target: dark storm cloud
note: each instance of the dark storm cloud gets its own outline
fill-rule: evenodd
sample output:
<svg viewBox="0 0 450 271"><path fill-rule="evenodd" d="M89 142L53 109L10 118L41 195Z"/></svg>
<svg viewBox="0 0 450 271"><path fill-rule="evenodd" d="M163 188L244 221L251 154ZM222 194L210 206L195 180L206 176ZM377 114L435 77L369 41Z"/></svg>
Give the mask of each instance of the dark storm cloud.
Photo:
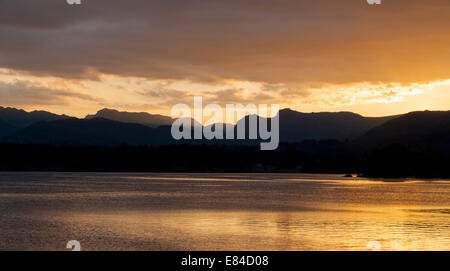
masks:
<svg viewBox="0 0 450 271"><path fill-rule="evenodd" d="M219 81L225 79L251 80L272 83L298 83L313 82L338 83L368 81L375 82L400 82L429 81L450 78L450 38L448 34L450 27L450 0L385 0L381 6L369 6L365 0L336 1L332 0L200 0L82 0L83 4L79 6L70 6L63 0L0 0L0 67L30 72L36 74L75 78L87 77L94 78L98 72L127 76L138 76L157 79L190 79L196 81Z"/></svg>

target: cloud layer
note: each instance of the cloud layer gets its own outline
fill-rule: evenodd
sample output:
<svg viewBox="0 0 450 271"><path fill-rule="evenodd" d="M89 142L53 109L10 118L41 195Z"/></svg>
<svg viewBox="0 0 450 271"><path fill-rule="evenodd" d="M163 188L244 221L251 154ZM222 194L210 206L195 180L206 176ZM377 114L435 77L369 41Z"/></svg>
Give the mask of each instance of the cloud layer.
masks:
<svg viewBox="0 0 450 271"><path fill-rule="evenodd" d="M381 82L387 83L396 82L405 83L444 80L450 76L450 17L450 2L446 0L406 0L384 1L380 6L370 6L363 0L340 1L330 0L282 0L278 1L260 0L127 0L84 0L82 6L69 6L66 1L44 0L37 1L21 0L0 0L0 67L30 72L35 74L59 76L67 78L94 78L100 73L113 74L123 76L138 76L150 79L183 79L205 82L218 82L229 79L260 82L291 84L300 84L308 82L330 83Z"/></svg>
<svg viewBox="0 0 450 271"><path fill-rule="evenodd" d="M81 116L95 111L102 107L112 107L123 110L168 114L172 105L179 103L191 103L194 95L202 95L207 103L275 103L302 111L351 110L368 115L384 115L420 109L448 109L450 85L450 0L384 0L382 5L369 6L365 0L145 0L82 0L82 5L68 5L65 0L0 0L0 104L31 109L42 109Z"/></svg>
<svg viewBox="0 0 450 271"><path fill-rule="evenodd" d="M63 89L57 89L48 87L42 84L30 81L18 80L11 82L0 82L0 100L3 105L19 105L23 106L30 105L67 105L71 99L76 99L84 101L98 101L97 99L89 95L79 93Z"/></svg>

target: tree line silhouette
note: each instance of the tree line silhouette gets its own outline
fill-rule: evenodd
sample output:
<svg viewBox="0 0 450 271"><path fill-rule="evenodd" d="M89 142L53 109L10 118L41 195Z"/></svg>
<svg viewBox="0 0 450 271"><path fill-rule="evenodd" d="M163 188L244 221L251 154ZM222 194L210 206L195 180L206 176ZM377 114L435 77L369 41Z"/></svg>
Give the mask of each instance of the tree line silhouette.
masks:
<svg viewBox="0 0 450 271"><path fill-rule="evenodd" d="M364 176L377 177L390 177L394 178L407 177L437 178L450 177L450 154L431 149L419 151L410 149L404 145L394 144L362 153L354 150L350 143L334 140L311 140L300 143L282 143L276 151L262 151L256 146L205 144L199 145L174 145L154 147L146 146L131 146L123 145L116 147L60 146L42 145L8 144L0 144L0 171L51 171L124 172L274 172L360 174Z"/></svg>

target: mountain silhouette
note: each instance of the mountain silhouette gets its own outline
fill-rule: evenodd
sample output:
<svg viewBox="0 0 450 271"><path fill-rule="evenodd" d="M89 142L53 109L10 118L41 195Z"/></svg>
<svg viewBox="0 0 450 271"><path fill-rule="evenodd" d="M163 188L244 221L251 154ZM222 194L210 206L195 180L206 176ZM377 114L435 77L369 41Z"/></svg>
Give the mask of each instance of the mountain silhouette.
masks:
<svg viewBox="0 0 450 271"><path fill-rule="evenodd" d="M306 140L320 140L324 139L349 140L355 139L364 134L371 129L397 117L398 116L376 117L366 117L350 112L335 112L313 113L304 113L298 112L288 109L284 109L279 111L280 133L280 142L300 142ZM245 121L248 126L250 116L245 117L237 123ZM249 133L247 128L246 134ZM268 126L270 128L270 121Z"/></svg>
<svg viewBox="0 0 450 271"><path fill-rule="evenodd" d="M260 140L202 141L196 140L187 140L177 141L173 140L170 131L172 119L164 116L141 113L120 112L108 109L101 110L95 115L104 115L117 120L90 116L85 119L71 118L42 111L27 112L11 108L0 108L0 137L7 143L68 145L109 146L125 144L134 146L145 145L157 146L167 144L197 144L207 143L256 145ZM309 140L334 140L351 142L360 149L370 149L391 144L402 144L408 147L424 148L431 147L441 150L450 150L450 112L438 112L434 111L414 112L403 115L374 118L365 117L349 112L323 113L302 113L287 109L279 111L280 131L280 143L297 143ZM235 136L238 123L246 122L246 138L248 138L248 123L250 116L246 116L235 125ZM308 148L315 144L307 144Z"/></svg>
<svg viewBox="0 0 450 271"><path fill-rule="evenodd" d="M381 125L372 129L355 141L360 146L367 149L395 144L400 144L412 149L418 149L431 148L444 151L450 151L450 111L424 111L420 112L412 112L388 121Z"/></svg>
<svg viewBox="0 0 450 271"><path fill-rule="evenodd" d="M0 170L48 170L83 171L87 170L124 171L207 172L211 171L226 172L284 172L333 173L346 174L351 172L373 177L388 177L397 178L411 176L430 178L450 177L450 111L435 111L413 112L403 115L378 118L368 118L349 112L327 113L301 113L286 109L279 112L280 126L280 141L279 148L269 152L260 150L259 145L262 139L250 140L173 140L171 134L171 125L164 125L156 127L135 123L122 122L98 117L81 119L55 115L47 112L31 113L14 109L7 109L24 117L17 119L30 121L44 118L44 121L35 122L25 127L16 127L0 118L0 151L4 154L0 159ZM253 116L246 116L233 126L236 137L238 124L246 123L246 138L248 138L248 121Z"/></svg>
<svg viewBox="0 0 450 271"><path fill-rule="evenodd" d="M86 119L98 118L102 118L112 120L129 123L135 123L145 125L151 127L155 127L167 125L171 125L174 120L169 117L161 115L156 115L143 112L122 112L115 110L106 108L99 111L94 115L90 115L86 116Z"/></svg>
<svg viewBox="0 0 450 271"><path fill-rule="evenodd" d="M85 119L70 118L70 119L52 121L48 122L40 122L17 131L5 138L5 142L9 143L30 144L66 145L83 146L117 146L122 144L133 145L154 145L169 144L171 139L168 135L167 129L157 128L153 128L138 124L118 122L101 118Z"/></svg>
<svg viewBox="0 0 450 271"><path fill-rule="evenodd" d="M333 113L329 112L319 113L301 113L288 109L280 110L280 136L282 142L297 142L305 140L314 139L318 140L323 139L335 139L339 140L354 139L362 135L371 129L386 122L387 121L396 118L396 116L380 117L364 117L358 114L347 112L339 112Z"/></svg>
<svg viewBox="0 0 450 271"><path fill-rule="evenodd" d="M22 128L38 122L45 121L51 121L55 120L66 119L70 117L63 115L59 115L44 111L37 111L27 112L20 109L0 107L0 119L10 125L17 128Z"/></svg>
<svg viewBox="0 0 450 271"><path fill-rule="evenodd" d="M13 126L0 119L0 139L4 138L6 136L11 133L15 130L18 129Z"/></svg>

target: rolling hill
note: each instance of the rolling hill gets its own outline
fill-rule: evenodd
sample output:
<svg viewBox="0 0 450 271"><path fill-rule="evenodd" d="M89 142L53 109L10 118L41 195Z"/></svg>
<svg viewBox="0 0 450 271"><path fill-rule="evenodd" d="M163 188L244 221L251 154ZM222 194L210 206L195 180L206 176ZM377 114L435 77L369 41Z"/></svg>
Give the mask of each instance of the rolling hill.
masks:
<svg viewBox="0 0 450 271"><path fill-rule="evenodd" d="M335 112L313 113L304 113L298 112L288 109L284 109L279 111L280 131L280 142L300 142L306 140L320 140L324 139L349 140L355 139L364 134L371 129L397 117L397 116L380 117L378 118L365 117L351 112ZM248 124L249 118L248 116L239 121L244 121Z"/></svg>
<svg viewBox="0 0 450 271"><path fill-rule="evenodd" d="M431 148L446 151L450 151L450 111L423 111L421 112L413 112L400 116L372 129L355 141L357 145L367 149L395 144L400 144L412 149L420 149Z"/></svg>
<svg viewBox="0 0 450 271"><path fill-rule="evenodd" d="M2 139L6 136L12 133L12 132L17 129L13 126L9 124L2 120L0 120L0 140Z"/></svg>
<svg viewBox="0 0 450 271"><path fill-rule="evenodd" d="M70 118L64 115L59 115L44 111L37 111L27 112L23 110L19 109L12 108L6 107L0 107L0 120L5 122L14 127L21 128L25 127L38 122L45 121L51 121Z"/></svg>
<svg viewBox="0 0 450 271"><path fill-rule="evenodd" d="M143 112L122 112L115 110L105 108L99 111L94 115L90 115L86 116L86 119L98 118L102 118L121 122L142 124L151 127L155 127L167 125L171 125L174 120L169 117L161 115L156 115Z"/></svg>
<svg viewBox="0 0 450 271"><path fill-rule="evenodd" d="M72 118L68 119L49 122L40 122L15 132L6 137L4 141L8 143L29 144L69 145L80 146L117 146L122 144L135 145L157 145L170 143L171 138L167 136L167 130L148 127L140 124L126 123L109 120L101 118L87 119L81 119Z"/></svg>
<svg viewBox="0 0 450 271"><path fill-rule="evenodd" d="M176 141L172 139L170 132L170 125L166 125L167 121L171 124L173 120L168 117L143 113L137 113L121 112L107 109L99 111L96 115L105 115L122 121L92 116L85 119L70 118L42 111L27 112L10 108L0 108L0 138L9 143L18 143L66 145L113 146L124 144L136 146L141 145L159 145L180 143L195 144L212 142L190 140ZM280 143L287 143L302 142L306 140L326 140L330 139L349 142L360 149L371 149L397 143L402 144L410 148L424 148L429 147L441 150L450 151L450 111L444 112L435 111L413 112L404 115L375 118L364 117L350 112L324 113L302 113L285 109L279 112L280 124ZM235 140L235 141L220 141L226 144L254 144L258 141ZM248 123L249 115L239 121ZM220 143L216 141L211 143Z"/></svg>

